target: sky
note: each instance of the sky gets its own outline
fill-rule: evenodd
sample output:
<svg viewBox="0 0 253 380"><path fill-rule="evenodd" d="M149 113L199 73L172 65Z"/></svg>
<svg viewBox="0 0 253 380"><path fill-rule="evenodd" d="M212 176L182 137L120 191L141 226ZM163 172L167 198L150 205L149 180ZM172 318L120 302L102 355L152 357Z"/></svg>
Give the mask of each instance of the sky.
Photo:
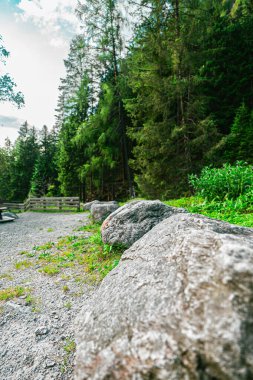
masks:
<svg viewBox="0 0 253 380"><path fill-rule="evenodd" d="M20 125L25 121L39 129L46 124L50 129L54 124L54 118L58 95L58 87L60 83L60 77L65 77L65 72L63 60L67 57L70 39L79 31L79 24L74 12L77 0L0 0L0 33L3 39L3 44L10 53L5 66L1 65L0 74L9 73L17 85L17 90L23 92L25 99L25 107L20 109L8 103L0 103L0 145L2 147L7 136L13 141L17 138Z"/></svg>

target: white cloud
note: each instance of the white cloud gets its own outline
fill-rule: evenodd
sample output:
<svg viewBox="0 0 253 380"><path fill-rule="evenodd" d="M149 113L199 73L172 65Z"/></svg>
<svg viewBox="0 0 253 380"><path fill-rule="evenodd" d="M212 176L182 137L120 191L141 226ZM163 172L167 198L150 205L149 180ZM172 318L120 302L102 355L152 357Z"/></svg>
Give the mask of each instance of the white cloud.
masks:
<svg viewBox="0 0 253 380"><path fill-rule="evenodd" d="M8 128L19 129L21 125L21 124L25 121L16 117L1 115L0 116L0 127L4 127Z"/></svg>
<svg viewBox="0 0 253 380"><path fill-rule="evenodd" d="M49 128L54 124L55 120L54 116L57 103L58 93L58 87L60 83L60 77L65 77L65 70L63 60L67 56L69 48L69 42L74 35L79 23L74 13L74 9L76 4L76 0L23 0L15 6L19 6L19 11L14 14L13 8L9 7L9 12L4 13L2 6L2 0L0 0L0 23L3 36L3 41L4 45L10 52L10 56L6 61L6 65L4 71L9 72L11 76L17 84L17 89L23 93L25 97L25 107L20 109L9 103L0 103L0 114L6 117L5 122L0 122L0 146L3 144L4 138L8 136L13 140L17 137L17 129L14 129L15 120L10 118L16 118L18 127L24 119L37 128L41 128L45 123Z"/></svg>
<svg viewBox="0 0 253 380"><path fill-rule="evenodd" d="M36 27L40 29L41 33L49 39L51 45L56 47L65 46L68 44L69 37L79 32L78 22L75 15L75 8L77 4L77 0L22 0L17 6L21 12L16 14L16 17L24 21L31 21Z"/></svg>

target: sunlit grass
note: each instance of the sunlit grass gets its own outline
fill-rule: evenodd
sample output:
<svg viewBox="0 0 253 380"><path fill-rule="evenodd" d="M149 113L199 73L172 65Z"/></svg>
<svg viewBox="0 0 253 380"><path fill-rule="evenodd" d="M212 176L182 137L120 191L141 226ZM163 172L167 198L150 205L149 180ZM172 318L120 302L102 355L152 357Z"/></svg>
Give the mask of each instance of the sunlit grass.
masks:
<svg viewBox="0 0 253 380"><path fill-rule="evenodd" d="M15 263L15 268L18 270L23 270L28 268L34 265L33 264L33 263L27 260L23 260L25 261L20 261Z"/></svg>
<svg viewBox="0 0 253 380"><path fill-rule="evenodd" d="M72 235L61 238L57 243L49 242L40 246L34 246L33 251L36 255L36 259L40 267L39 271L43 273L51 276L59 274L64 268L72 268L78 265L83 269L83 276L92 275L91 283L97 282L104 278L111 270L117 266L124 248L122 245L112 245L104 244L102 241L99 224L92 224L87 226L79 227L78 231L88 232L90 234L77 235Z"/></svg>
<svg viewBox="0 0 253 380"><path fill-rule="evenodd" d="M240 208L241 206L236 203L236 201L215 202L213 201L209 202L199 197L190 197L188 198L183 198L165 201L163 203L176 207L183 207L188 211L192 213L196 213L200 214L216 219L225 221L234 224L247 227L253 227L253 212L252 207L248 209L246 208Z"/></svg>
<svg viewBox="0 0 253 380"><path fill-rule="evenodd" d="M27 290L27 289L23 288L25 287L18 286L14 287L10 287L5 289L1 289L0 292L0 301L4 301L18 297L19 297L25 294Z"/></svg>

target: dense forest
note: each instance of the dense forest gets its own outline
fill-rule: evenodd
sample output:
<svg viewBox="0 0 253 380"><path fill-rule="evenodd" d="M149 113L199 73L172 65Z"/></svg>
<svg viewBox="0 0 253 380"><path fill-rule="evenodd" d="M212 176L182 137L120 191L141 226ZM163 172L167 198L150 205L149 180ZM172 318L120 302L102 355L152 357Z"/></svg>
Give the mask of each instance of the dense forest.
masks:
<svg viewBox="0 0 253 380"><path fill-rule="evenodd" d="M47 195L79 196L84 200L99 199L103 200L124 199L138 195L153 198L167 199L190 194L189 175L198 174L204 166L220 167L225 163L234 163L239 160L253 165L253 4L251 0L102 0L81 0L76 10L77 20L83 27L83 33L73 38L65 64L66 74L61 80L55 126L51 131L45 126L40 131L26 123L20 127L19 136L13 145L7 140L5 147L0 148L0 200L22 201L29 195L42 196Z"/></svg>

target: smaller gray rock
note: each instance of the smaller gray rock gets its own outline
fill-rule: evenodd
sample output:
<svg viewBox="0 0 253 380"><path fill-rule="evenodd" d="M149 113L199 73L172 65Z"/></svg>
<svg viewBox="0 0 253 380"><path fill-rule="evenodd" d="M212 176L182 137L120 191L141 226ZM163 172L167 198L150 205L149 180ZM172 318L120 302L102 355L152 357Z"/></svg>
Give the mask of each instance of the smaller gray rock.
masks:
<svg viewBox="0 0 253 380"><path fill-rule="evenodd" d="M95 201L88 202L83 205L83 211L90 211L92 205L98 203L99 203L101 202L97 200L93 200Z"/></svg>
<svg viewBox="0 0 253 380"><path fill-rule="evenodd" d="M47 335L49 333L49 329L45 326L40 326L42 327L38 327L35 331L35 335L38 336Z"/></svg>
<svg viewBox="0 0 253 380"><path fill-rule="evenodd" d="M57 364L55 362L50 359L47 359L44 364L44 367L47 368L51 368L55 366Z"/></svg>
<svg viewBox="0 0 253 380"><path fill-rule="evenodd" d="M157 224L175 214L180 213L186 213L186 209L168 206L158 200L153 201L133 201L119 208L114 212L103 222L101 230L103 242L110 244L123 244L127 247L129 247L136 241L153 228Z"/></svg>
<svg viewBox="0 0 253 380"><path fill-rule="evenodd" d="M111 202L106 202L94 203L91 207L91 213L92 219L96 222L102 222L113 212L119 208L119 206L117 202L113 201Z"/></svg>

